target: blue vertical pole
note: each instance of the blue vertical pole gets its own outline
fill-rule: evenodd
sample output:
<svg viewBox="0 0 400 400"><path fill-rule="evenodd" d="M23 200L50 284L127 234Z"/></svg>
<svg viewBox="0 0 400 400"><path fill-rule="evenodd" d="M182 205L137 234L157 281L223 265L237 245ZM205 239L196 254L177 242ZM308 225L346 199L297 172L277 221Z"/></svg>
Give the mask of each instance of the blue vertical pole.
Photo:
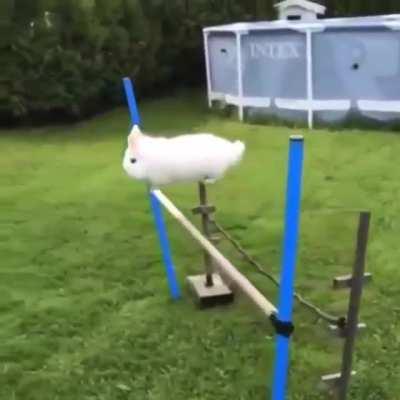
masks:
<svg viewBox="0 0 400 400"><path fill-rule="evenodd" d="M157 197L150 190L150 201L154 219L162 252L163 259L167 276L171 297L175 300L180 298L180 291L178 281L176 276L174 264L173 264L171 251L169 243L167 231L163 216L161 205ZM123 79L123 83L131 118L132 124L140 126L141 122L133 86L131 80L127 77Z"/></svg>
<svg viewBox="0 0 400 400"><path fill-rule="evenodd" d="M302 136L291 136L290 141L288 169L286 200L285 225L280 288L278 319L283 324L292 324L292 316L294 296L294 287L297 253L300 216L303 162L304 144L304 140ZM286 335L281 333L277 333L276 340L276 348L272 400L285 400L287 383L289 363L289 356L290 334Z"/></svg>
<svg viewBox="0 0 400 400"><path fill-rule="evenodd" d="M141 124L140 114L139 113L135 94L133 85L130 78L126 77L124 78L123 79L123 83L127 100L128 105L132 123L134 125L140 126Z"/></svg>
<svg viewBox="0 0 400 400"><path fill-rule="evenodd" d="M154 218L156 227L158 234L160 244L162 251L165 268L169 287L171 296L175 300L180 299L180 291L178 281L176 275L171 253L167 232L163 216L162 209L161 205L158 199L152 191L150 191L150 200Z"/></svg>

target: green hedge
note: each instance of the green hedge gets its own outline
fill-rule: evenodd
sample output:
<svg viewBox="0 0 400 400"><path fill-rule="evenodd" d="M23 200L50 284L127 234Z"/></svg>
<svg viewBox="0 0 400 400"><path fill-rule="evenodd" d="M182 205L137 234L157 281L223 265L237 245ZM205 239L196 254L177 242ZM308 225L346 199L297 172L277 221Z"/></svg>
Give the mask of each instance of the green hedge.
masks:
<svg viewBox="0 0 400 400"><path fill-rule="evenodd" d="M142 0L10 0L0 14L4 17L0 21L0 121L3 126L23 122L39 122L66 119L78 119L118 104L122 101L121 77L127 75L134 78L138 91L141 95L158 93L161 89L174 85L198 84L204 76L201 47L202 43L201 29L203 25L251 17L251 13L234 1Z"/></svg>
<svg viewBox="0 0 400 400"><path fill-rule="evenodd" d="M122 99L121 76L133 76L140 95L154 95L171 86L199 84L204 77L201 27L231 21L271 18L273 14L273 2L265 0L0 0L0 122L4 126L21 123L79 119L121 103ZM330 5L344 14L354 12L356 1L340 2L336 1ZM365 2L358 1L358 7L365 11ZM385 12L394 7L388 0ZM372 0L367 3L372 7Z"/></svg>

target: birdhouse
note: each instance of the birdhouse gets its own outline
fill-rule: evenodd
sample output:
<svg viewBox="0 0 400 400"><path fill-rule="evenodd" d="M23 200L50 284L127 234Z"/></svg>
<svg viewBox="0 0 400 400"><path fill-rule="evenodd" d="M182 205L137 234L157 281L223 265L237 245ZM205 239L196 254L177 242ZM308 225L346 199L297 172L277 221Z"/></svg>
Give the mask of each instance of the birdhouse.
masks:
<svg viewBox="0 0 400 400"><path fill-rule="evenodd" d="M276 4L275 7L278 11L279 15L279 19L283 20L304 21L312 21L317 19L319 15L324 15L326 11L326 7L311 1L303 0L286 0Z"/></svg>

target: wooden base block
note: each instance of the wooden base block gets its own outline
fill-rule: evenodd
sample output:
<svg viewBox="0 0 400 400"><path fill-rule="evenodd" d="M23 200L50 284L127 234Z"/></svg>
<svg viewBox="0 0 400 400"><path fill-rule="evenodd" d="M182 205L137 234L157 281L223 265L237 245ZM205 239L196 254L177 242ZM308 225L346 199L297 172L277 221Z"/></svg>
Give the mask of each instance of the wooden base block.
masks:
<svg viewBox="0 0 400 400"><path fill-rule="evenodd" d="M221 276L217 274L213 274L213 281L214 285L209 287L206 286L206 275L201 275L188 277L187 280L189 286L195 297L196 301L201 308L208 308L220 305L225 305L231 303L234 299L234 294L226 284L222 280Z"/></svg>

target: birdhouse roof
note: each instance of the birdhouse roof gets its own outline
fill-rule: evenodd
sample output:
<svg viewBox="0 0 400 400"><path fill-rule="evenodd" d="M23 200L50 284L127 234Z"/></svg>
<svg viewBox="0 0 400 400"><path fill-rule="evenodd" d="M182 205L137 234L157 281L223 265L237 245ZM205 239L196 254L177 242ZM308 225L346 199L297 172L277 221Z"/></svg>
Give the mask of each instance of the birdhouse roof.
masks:
<svg viewBox="0 0 400 400"><path fill-rule="evenodd" d="M299 7L309 11L311 11L317 14L324 14L326 10L326 7L311 1L305 0L286 0L275 4L275 7L280 9L284 9L292 7Z"/></svg>

